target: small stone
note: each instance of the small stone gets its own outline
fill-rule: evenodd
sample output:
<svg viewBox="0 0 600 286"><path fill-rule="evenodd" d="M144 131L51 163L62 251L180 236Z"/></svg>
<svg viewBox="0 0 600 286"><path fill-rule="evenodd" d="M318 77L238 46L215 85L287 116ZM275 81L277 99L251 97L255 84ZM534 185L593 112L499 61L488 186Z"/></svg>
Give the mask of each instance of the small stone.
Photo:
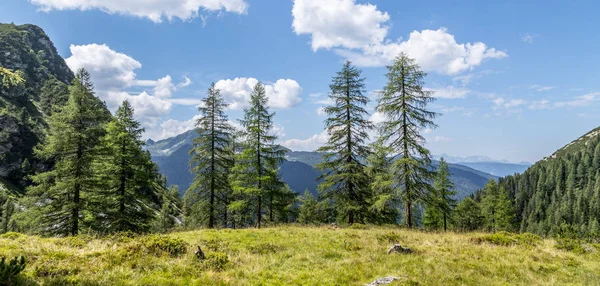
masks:
<svg viewBox="0 0 600 286"><path fill-rule="evenodd" d="M374 286L387 284L391 284L393 281L401 279L399 277L389 276L388 277L380 278L369 284L364 285L367 286Z"/></svg>
<svg viewBox="0 0 600 286"><path fill-rule="evenodd" d="M403 247L399 244L395 244L389 248L387 252L388 255L392 253L403 253L405 254L412 253L412 249Z"/></svg>

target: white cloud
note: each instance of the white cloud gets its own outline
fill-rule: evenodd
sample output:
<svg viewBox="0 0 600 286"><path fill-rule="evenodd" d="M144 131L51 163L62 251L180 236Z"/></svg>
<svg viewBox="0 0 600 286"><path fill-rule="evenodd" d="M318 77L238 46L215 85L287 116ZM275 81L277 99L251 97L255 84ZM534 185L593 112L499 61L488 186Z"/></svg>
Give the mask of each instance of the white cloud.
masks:
<svg viewBox="0 0 600 286"><path fill-rule="evenodd" d="M534 43L535 38L539 37L541 35L526 33L521 38L522 41L526 43L530 44Z"/></svg>
<svg viewBox="0 0 600 286"><path fill-rule="evenodd" d="M328 114L325 112L325 108L323 107L318 107L316 110L317 115L321 116L325 116Z"/></svg>
<svg viewBox="0 0 600 286"><path fill-rule="evenodd" d="M198 105L200 99L184 98L171 98L177 88L173 83L171 76L167 75L156 80L138 79L135 70L140 69L142 64L130 56L113 50L105 44L78 45L70 45L71 56L65 60L71 69L75 71L80 68L85 68L90 74L97 96L106 103L109 109L114 112L124 100L130 101L135 111L135 116L150 133L154 132L151 128L155 128L161 117L171 112L173 104ZM143 88L142 92L129 92L133 88L138 89Z"/></svg>
<svg viewBox="0 0 600 286"><path fill-rule="evenodd" d="M450 142L454 141L454 139L450 137L440 136L435 136L433 137L428 139L428 141L433 142Z"/></svg>
<svg viewBox="0 0 600 286"><path fill-rule="evenodd" d="M241 14L246 14L249 5L243 0L137 0L29 0L34 4L40 7L41 10L48 12L54 10L93 10L97 9L110 14L117 14L130 15L142 18L146 18L154 22L159 23L166 19L170 21L176 18L183 20L189 20L201 16L202 12L214 12L223 11Z"/></svg>
<svg viewBox="0 0 600 286"><path fill-rule="evenodd" d="M76 71L81 68L85 68L92 76L95 86L100 89L125 88L132 86L135 82L136 76L135 70L142 67L141 63L126 54L116 52L104 44L100 45L96 44L91 44L87 45L70 45L71 56L65 60L68 65L72 70ZM142 81L141 83L149 84L149 81Z"/></svg>
<svg viewBox="0 0 600 286"><path fill-rule="evenodd" d="M192 83L191 79L186 76L183 76L184 79L185 80L177 85L180 89L181 88L186 87L192 84Z"/></svg>
<svg viewBox="0 0 600 286"><path fill-rule="evenodd" d="M335 47L358 48L362 48L373 43L378 43L383 41L388 32L388 28L385 24L390 18L387 13L379 11L375 5L369 4L356 4L354 0L330 0L326 1L318 0L295 0L292 10L293 21L292 26L297 35L307 34L311 35L311 45L314 52L321 48L328 49Z"/></svg>
<svg viewBox="0 0 600 286"><path fill-rule="evenodd" d="M291 139L281 142L281 145L295 151L313 151L317 149L327 143L329 136L326 130L325 130L320 133L314 135L309 138L305 139Z"/></svg>
<svg viewBox="0 0 600 286"><path fill-rule="evenodd" d="M547 100L541 100L537 101L530 102L529 109L534 110L540 110L547 109L551 109L552 107L549 101Z"/></svg>
<svg viewBox="0 0 600 286"><path fill-rule="evenodd" d="M522 99L514 99L506 100L502 98L499 97L492 100L495 106L494 109L501 108L509 109L515 107L516 107L527 104L527 101Z"/></svg>
<svg viewBox="0 0 600 286"><path fill-rule="evenodd" d="M378 124L383 122L387 120L387 117L382 113L378 112L374 112L369 119L373 124Z"/></svg>
<svg viewBox="0 0 600 286"><path fill-rule="evenodd" d="M307 34L311 36L311 46L314 52L320 49L334 49L337 54L351 61L358 66L384 66L393 60L399 53L404 52L417 61L425 71L433 71L444 74L455 74L469 70L479 65L486 59L497 59L506 57L508 53L488 47L481 42L458 44L452 34L448 33L446 29L413 31L405 42L400 39L395 41L387 39L389 27L387 23L390 19L389 13L377 10L377 6L370 4L358 4L353 0L331 0L327 1L311 0L295 0L292 10L293 20L292 26L295 33L301 35Z"/></svg>
<svg viewBox="0 0 600 286"><path fill-rule="evenodd" d="M583 95L575 97L574 99L570 101L557 102L553 105L556 107L578 107L587 106L593 102L596 101L600 100L600 92L596 92L594 93L590 93Z"/></svg>
<svg viewBox="0 0 600 286"><path fill-rule="evenodd" d="M437 98L453 99L464 98L471 92L469 89L461 87L448 86L442 88L432 89L434 92L433 96Z"/></svg>
<svg viewBox="0 0 600 286"><path fill-rule="evenodd" d="M259 81L254 78L236 78L234 79L230 79L220 80L215 83L215 87L220 90L226 102L230 104L228 108L237 110L242 109L248 105L250 99L250 95L254 87ZM275 108L289 108L295 106L301 102L300 94L302 89L298 83L294 80L288 79L279 79L273 84L264 84L266 94L268 98L268 106Z"/></svg>
<svg viewBox="0 0 600 286"><path fill-rule="evenodd" d="M462 111L466 109L463 107L455 106L453 107L444 107L440 110L444 113L449 113L458 111Z"/></svg>
<svg viewBox="0 0 600 286"><path fill-rule="evenodd" d="M423 135L424 134L428 134L434 131L432 130L434 129L428 128L426 128L422 130Z"/></svg>
<svg viewBox="0 0 600 286"><path fill-rule="evenodd" d="M546 86L534 84L535 85L530 85L529 88L535 90L539 92L547 91L557 88L553 86Z"/></svg>

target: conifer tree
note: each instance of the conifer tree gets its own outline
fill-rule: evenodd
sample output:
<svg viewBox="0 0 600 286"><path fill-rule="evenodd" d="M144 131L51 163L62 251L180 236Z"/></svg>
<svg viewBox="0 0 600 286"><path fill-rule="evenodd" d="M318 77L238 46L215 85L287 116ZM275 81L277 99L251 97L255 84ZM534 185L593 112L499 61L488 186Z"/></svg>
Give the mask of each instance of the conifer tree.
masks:
<svg viewBox="0 0 600 286"><path fill-rule="evenodd" d="M105 132L103 126L110 118L102 102L94 96L89 74L83 69L78 71L76 78L70 88L69 102L59 111L52 114L48 121L49 129L45 141L35 151L39 158L45 160L55 160L54 169L33 176L32 180L35 185L30 188L30 194L35 197L35 205L43 215L42 221L45 233L64 235L77 235L84 217L84 211L88 210L88 198L99 190L98 171L91 166L98 156L98 145Z"/></svg>
<svg viewBox="0 0 600 286"><path fill-rule="evenodd" d="M383 145L381 141L376 141L372 146L373 153L367 159L367 174L369 178L372 199L370 203L371 212L370 217L371 223L384 223L395 224L398 216L398 210L399 198L398 194L395 190L395 182L391 170L393 163L392 149Z"/></svg>
<svg viewBox="0 0 600 286"><path fill-rule="evenodd" d="M312 224L318 222L318 202L315 197L311 194L309 190L305 190L304 194L299 197L300 206L299 204L298 221L299 223L308 224Z"/></svg>
<svg viewBox="0 0 600 286"><path fill-rule="evenodd" d="M196 209L195 218L200 224L213 228L218 225L227 226L227 205L231 190L228 179L233 163L232 135L233 127L229 124L224 111L227 106L219 91L213 83L207 92L207 97L202 100L203 104L199 109L201 116L196 123L196 130L198 137L194 139L194 147L190 152L192 156L190 163L195 174L195 178L190 187L186 192L186 207Z"/></svg>
<svg viewBox="0 0 600 286"><path fill-rule="evenodd" d="M447 222L452 210L456 205L456 200L453 198L456 194L456 190L454 189L454 185L450 178L450 173L448 167L448 165L442 157L439 162L434 184L434 188L425 210L424 225L435 228L443 227L444 231L447 231Z"/></svg>
<svg viewBox="0 0 600 286"><path fill-rule="evenodd" d="M431 91L423 90L423 80L426 75L415 62L402 52L388 68L387 78L388 82L381 92L376 112L380 113L387 119L379 125L381 140L389 145L400 157L394 162L393 169L395 180L401 191L403 201L405 205L405 221L408 227L412 227L412 208L414 203L425 198L432 189L430 182L434 175L430 168L430 152L424 146L425 138L419 133L421 129L437 127L433 121L438 115L437 113L427 110L427 105L434 101Z"/></svg>
<svg viewBox="0 0 600 286"><path fill-rule="evenodd" d="M323 154L323 162L316 166L323 172L323 181L318 187L324 199L333 199L338 213L346 218L350 225L358 221L363 223L368 212L370 197L370 191L363 161L370 155L370 149L366 142L369 138L368 132L374 127L367 117L369 113L364 109L369 100L366 94L364 80L361 76L361 71L347 61L341 70L334 76L330 85L330 97L334 105L323 108L328 117L325 122L326 129L330 137L325 145L317 150Z"/></svg>
<svg viewBox="0 0 600 286"><path fill-rule="evenodd" d="M235 193L244 195L245 196L233 202L232 209L239 211L248 206L254 206L254 214L256 226L261 227L264 210L264 201L272 185L277 183L280 179L276 177L277 171L276 169L283 160L284 152L283 148L278 148L273 142L278 138L272 134L273 123L272 120L275 113L270 113L267 104L268 99L264 87L261 83L257 83L252 92L249 108L245 109L245 115L243 120L239 120L244 128L244 134L243 151L236 156L235 161L235 165L232 170L231 181L232 186Z"/></svg>
<svg viewBox="0 0 600 286"><path fill-rule="evenodd" d="M505 188L498 185L494 179L491 179L486 185L483 192L484 192L483 197L481 201L482 211L485 223L485 227L490 231L494 232L499 231L509 231L513 229L512 221L513 219L513 213L511 201Z"/></svg>
<svg viewBox="0 0 600 286"><path fill-rule="evenodd" d="M453 224L458 230L463 231L473 231L478 229L482 226L483 220L480 207L476 201L469 197L467 197L458 203L453 214Z"/></svg>
<svg viewBox="0 0 600 286"><path fill-rule="evenodd" d="M10 197L8 197L4 204L0 206L1 207L0 212L0 234L8 232L13 230L11 226L12 226L13 221L12 220L12 215L14 214L15 208L15 204L14 200Z"/></svg>
<svg viewBox="0 0 600 286"><path fill-rule="evenodd" d="M162 188L155 182L159 180L155 173L151 159L143 149L144 141L140 140L144 130L140 127L140 123L134 119L134 109L128 101L124 101L117 110L115 118L107 124L105 137L102 142L103 153L102 159L98 161L96 166L100 170L103 184L103 190L93 197L96 213L104 214L98 217L98 228L110 232L128 231L137 232L144 232L148 230L155 215L153 205Z"/></svg>

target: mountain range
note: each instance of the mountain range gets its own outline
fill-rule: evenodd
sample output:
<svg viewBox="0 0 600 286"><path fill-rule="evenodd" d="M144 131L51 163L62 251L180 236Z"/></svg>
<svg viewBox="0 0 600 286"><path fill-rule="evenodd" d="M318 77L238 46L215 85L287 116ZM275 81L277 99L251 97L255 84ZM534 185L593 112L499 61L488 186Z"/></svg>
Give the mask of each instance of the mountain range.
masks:
<svg viewBox="0 0 600 286"><path fill-rule="evenodd" d="M191 130L179 135L159 141L147 140L146 149L150 151L162 174L166 176L168 185L177 185L182 195L190 185L193 179L193 175L190 171L189 162L190 157L189 153L192 148L192 142L196 135L195 131ZM286 153L285 159L280 168L281 177L297 194L308 190L315 194L317 193L318 177L322 174L315 167L322 159L320 153L303 151L290 151ZM527 168L522 165L494 162L477 162L473 167L463 164L449 163L451 178L455 185L458 193L456 198L461 199L482 188L491 179L497 179L499 176L481 170L503 170L495 172L501 174L519 172L514 169ZM437 161L433 160L433 166L437 167Z"/></svg>

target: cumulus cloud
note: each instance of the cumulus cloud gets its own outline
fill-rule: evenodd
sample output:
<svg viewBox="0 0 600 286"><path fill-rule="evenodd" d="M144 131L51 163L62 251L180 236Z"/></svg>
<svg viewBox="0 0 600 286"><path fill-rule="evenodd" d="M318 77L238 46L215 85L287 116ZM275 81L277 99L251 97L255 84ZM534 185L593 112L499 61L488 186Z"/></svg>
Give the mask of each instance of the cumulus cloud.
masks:
<svg viewBox="0 0 600 286"><path fill-rule="evenodd" d="M223 11L240 14L246 14L249 5L243 0L155 0L151 1L145 0L29 0L34 4L40 7L40 10L48 12L54 10L99 10L111 14L115 14L130 15L142 18L146 18L156 23L159 23L166 19L170 21L176 18L183 20L189 20L201 16L202 12L214 12Z"/></svg>
<svg viewBox="0 0 600 286"><path fill-rule="evenodd" d="M281 145L295 151L313 151L317 149L327 143L329 136L326 130L325 130L320 133L312 136L306 139L292 139L286 140L281 142Z"/></svg>
<svg viewBox="0 0 600 286"><path fill-rule="evenodd" d="M105 102L110 110L114 112L124 100L130 101L135 111L135 116L149 132L153 133L152 129L156 128L161 117L170 113L174 104L193 105L201 104L199 99L183 98L172 98L173 94L177 89L171 76L167 75L156 80L138 79L135 71L142 68L142 64L130 56L113 50L105 44L78 45L70 45L71 55L66 61L69 67L73 70L84 68L89 71L98 97ZM130 89L143 90L131 93Z"/></svg>
<svg viewBox="0 0 600 286"><path fill-rule="evenodd" d="M378 43L383 41L388 32L388 28L385 24L390 18L386 12L379 11L375 5L369 4L356 4L354 0L331 0L327 1L317 0L295 0L292 10L293 20L292 26L294 31L297 35L307 34L311 36L311 45L314 52L321 48L328 49L335 47L358 48L362 48L372 43Z"/></svg>
<svg viewBox="0 0 600 286"><path fill-rule="evenodd" d="M181 88L186 87L192 84L192 83L191 79L186 76L183 76L184 80L184 81L178 84L179 85L177 86Z"/></svg>
<svg viewBox="0 0 600 286"><path fill-rule="evenodd" d="M316 110L317 115L321 116L325 116L328 114L325 112L325 108L323 107L318 107Z"/></svg>
<svg viewBox="0 0 600 286"><path fill-rule="evenodd" d="M255 78L237 78L233 79L228 79L220 80L215 83L215 88L219 89L225 100L229 104L229 108L237 110L247 107L250 99L250 95L254 87L259 81ZM264 84L266 94L268 98L268 106L275 108L288 108L293 107L301 102L300 94L303 90L295 80L287 79L280 79L272 84Z"/></svg>
<svg viewBox="0 0 600 286"><path fill-rule="evenodd" d="M380 12L374 4L358 4L353 0L333 0L329 1L307 0L295 0L292 10L293 20L292 26L295 33L301 35L307 34L311 36L311 46L314 52L320 49L333 49L339 55L360 66L384 66L394 59L399 53L404 52L417 61L424 70L453 75L469 70L479 65L486 59L498 59L508 56L506 52L490 48L483 42L467 43L458 43L453 35L448 32L446 28L431 30L413 31L405 42L401 39L394 41L387 38L389 27L387 23L391 17L385 12Z"/></svg>

